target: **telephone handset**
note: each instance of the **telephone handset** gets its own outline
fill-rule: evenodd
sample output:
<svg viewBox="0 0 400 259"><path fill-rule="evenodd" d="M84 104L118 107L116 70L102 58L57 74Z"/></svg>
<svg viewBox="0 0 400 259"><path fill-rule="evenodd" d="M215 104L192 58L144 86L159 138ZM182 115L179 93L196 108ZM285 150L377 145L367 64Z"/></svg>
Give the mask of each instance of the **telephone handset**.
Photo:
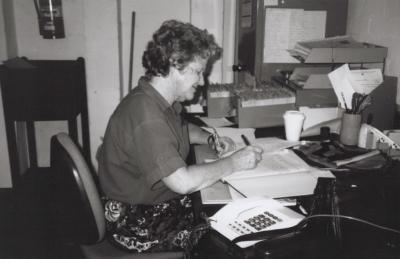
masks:
<svg viewBox="0 0 400 259"><path fill-rule="evenodd" d="M250 198L239 199L229 203L226 205L210 218L212 228L220 233L230 240L232 240L240 236L252 233L256 233L262 231L281 229L292 227L298 224L304 217L304 216L284 206L277 201L270 198L262 197L254 197ZM243 248L250 246L262 240L255 240L253 241L246 241L238 242L237 245Z"/></svg>
<svg viewBox="0 0 400 259"><path fill-rule="evenodd" d="M386 135L384 133L370 125L363 123L361 126L359 134L358 145L360 147L365 148L369 147L370 148L376 148L376 144L379 143L384 143L388 144L389 147L393 149L400 149L400 145L396 143Z"/></svg>

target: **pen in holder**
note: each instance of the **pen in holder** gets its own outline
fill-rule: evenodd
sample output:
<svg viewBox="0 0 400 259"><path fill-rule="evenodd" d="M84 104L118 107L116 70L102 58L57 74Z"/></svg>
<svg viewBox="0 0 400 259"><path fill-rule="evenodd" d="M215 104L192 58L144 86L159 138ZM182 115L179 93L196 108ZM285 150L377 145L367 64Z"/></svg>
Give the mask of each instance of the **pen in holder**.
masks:
<svg viewBox="0 0 400 259"><path fill-rule="evenodd" d="M351 106L349 109L347 106L346 101L342 92L342 95L346 111L343 114L341 123L340 136L340 142L346 145L357 145L358 141L361 124L362 118L362 111L372 104L371 96L355 92L352 97Z"/></svg>
<svg viewBox="0 0 400 259"><path fill-rule="evenodd" d="M340 136L340 142L346 145L357 145L358 143L358 138L361 125L361 121L362 117L361 114L356 114L348 113L344 112L341 123Z"/></svg>

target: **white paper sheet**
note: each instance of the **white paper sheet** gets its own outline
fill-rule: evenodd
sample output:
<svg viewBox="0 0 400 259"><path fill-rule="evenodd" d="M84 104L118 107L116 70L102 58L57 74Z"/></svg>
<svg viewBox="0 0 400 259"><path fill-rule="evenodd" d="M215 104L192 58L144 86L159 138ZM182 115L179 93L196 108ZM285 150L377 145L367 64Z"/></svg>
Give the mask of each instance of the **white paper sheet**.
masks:
<svg viewBox="0 0 400 259"><path fill-rule="evenodd" d="M301 144L300 143L300 141L289 141L275 137L268 137L264 138L257 138L253 144L254 145L261 147L263 150L263 154L265 154L275 152L279 152L287 148Z"/></svg>
<svg viewBox="0 0 400 259"><path fill-rule="evenodd" d="M311 167L306 163L291 150L286 149L282 151L264 154L263 155L262 159L259 163L256 168L249 170L239 171L232 174L223 178L224 181L229 181L234 179L255 178L274 175L288 174L309 171Z"/></svg>
<svg viewBox="0 0 400 259"><path fill-rule="evenodd" d="M350 70L347 64L345 64L328 74L328 75L341 108L345 109L351 107L351 103L352 97L354 93L355 92L350 83L349 78Z"/></svg>
<svg viewBox="0 0 400 259"><path fill-rule="evenodd" d="M383 77L382 73L380 69L350 70L348 64L345 64L340 67L329 73L328 76L330 80L340 105L344 109L352 109L352 98L354 93L357 92L363 94L368 94L370 93L383 82Z"/></svg>
<svg viewBox="0 0 400 259"><path fill-rule="evenodd" d="M298 41L302 41L325 37L326 11L306 11L302 9L276 8L266 8L265 21L264 44L264 52L263 61L266 63L298 63L299 61L291 56L287 50L292 49Z"/></svg>
<svg viewBox="0 0 400 259"><path fill-rule="evenodd" d="M265 21L264 44L264 55L263 59L264 63L271 63L275 62L284 63L297 63L299 62L288 54L287 49L291 49L290 44L290 28L295 18L300 16L298 14L304 11L301 9L294 9L272 8L266 8Z"/></svg>
<svg viewBox="0 0 400 259"><path fill-rule="evenodd" d="M200 104L190 104L192 105L185 106L187 113L204 113L203 106Z"/></svg>
<svg viewBox="0 0 400 259"><path fill-rule="evenodd" d="M351 70L350 77L350 81L352 86L355 91L355 92L363 94L369 94L378 86L383 82L383 77L382 73L380 69L366 69L362 70Z"/></svg>
<svg viewBox="0 0 400 259"><path fill-rule="evenodd" d="M302 107L299 107L299 111L305 114L306 118L303 125L303 130L305 130L323 122L332 120L341 117L342 113L339 109L338 107L330 107L316 108L312 108L304 106L300 106Z"/></svg>
<svg viewBox="0 0 400 259"><path fill-rule="evenodd" d="M227 119L225 118L214 118L204 117L198 116L198 118L202 121L209 127L213 127L215 128L220 127L224 127L233 125L233 123Z"/></svg>

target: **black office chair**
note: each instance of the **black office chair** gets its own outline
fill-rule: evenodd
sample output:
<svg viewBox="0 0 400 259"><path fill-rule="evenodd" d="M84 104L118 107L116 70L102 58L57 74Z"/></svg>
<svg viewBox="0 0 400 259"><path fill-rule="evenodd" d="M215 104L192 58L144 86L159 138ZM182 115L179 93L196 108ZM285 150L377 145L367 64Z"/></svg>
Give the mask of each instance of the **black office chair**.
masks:
<svg viewBox="0 0 400 259"><path fill-rule="evenodd" d="M120 259L153 258L184 258L184 252L151 253L143 254L131 254L113 247L109 242L103 240L105 233L105 226L104 211L96 184L94 180L95 176L82 155L81 151L68 134L64 133L60 133L53 136L51 140L51 168L54 174L55 180L56 203L55 214L58 236L61 241L80 245L83 253L87 259L94 258L100 259L115 258Z"/></svg>

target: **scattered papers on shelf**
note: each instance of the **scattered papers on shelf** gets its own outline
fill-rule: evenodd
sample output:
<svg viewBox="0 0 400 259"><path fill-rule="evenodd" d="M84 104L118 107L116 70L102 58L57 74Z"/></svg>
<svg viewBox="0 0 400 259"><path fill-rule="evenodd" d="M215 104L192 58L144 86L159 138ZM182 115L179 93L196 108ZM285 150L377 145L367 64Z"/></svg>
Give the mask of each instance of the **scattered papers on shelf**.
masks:
<svg viewBox="0 0 400 259"><path fill-rule="evenodd" d="M317 48L321 49L338 48L361 48L365 47L363 43L355 41L351 36L345 35L330 37L311 40L305 41L300 41L295 44L293 49L288 50L289 54L295 57L299 57L303 60L307 59L313 49L317 49Z"/></svg>

